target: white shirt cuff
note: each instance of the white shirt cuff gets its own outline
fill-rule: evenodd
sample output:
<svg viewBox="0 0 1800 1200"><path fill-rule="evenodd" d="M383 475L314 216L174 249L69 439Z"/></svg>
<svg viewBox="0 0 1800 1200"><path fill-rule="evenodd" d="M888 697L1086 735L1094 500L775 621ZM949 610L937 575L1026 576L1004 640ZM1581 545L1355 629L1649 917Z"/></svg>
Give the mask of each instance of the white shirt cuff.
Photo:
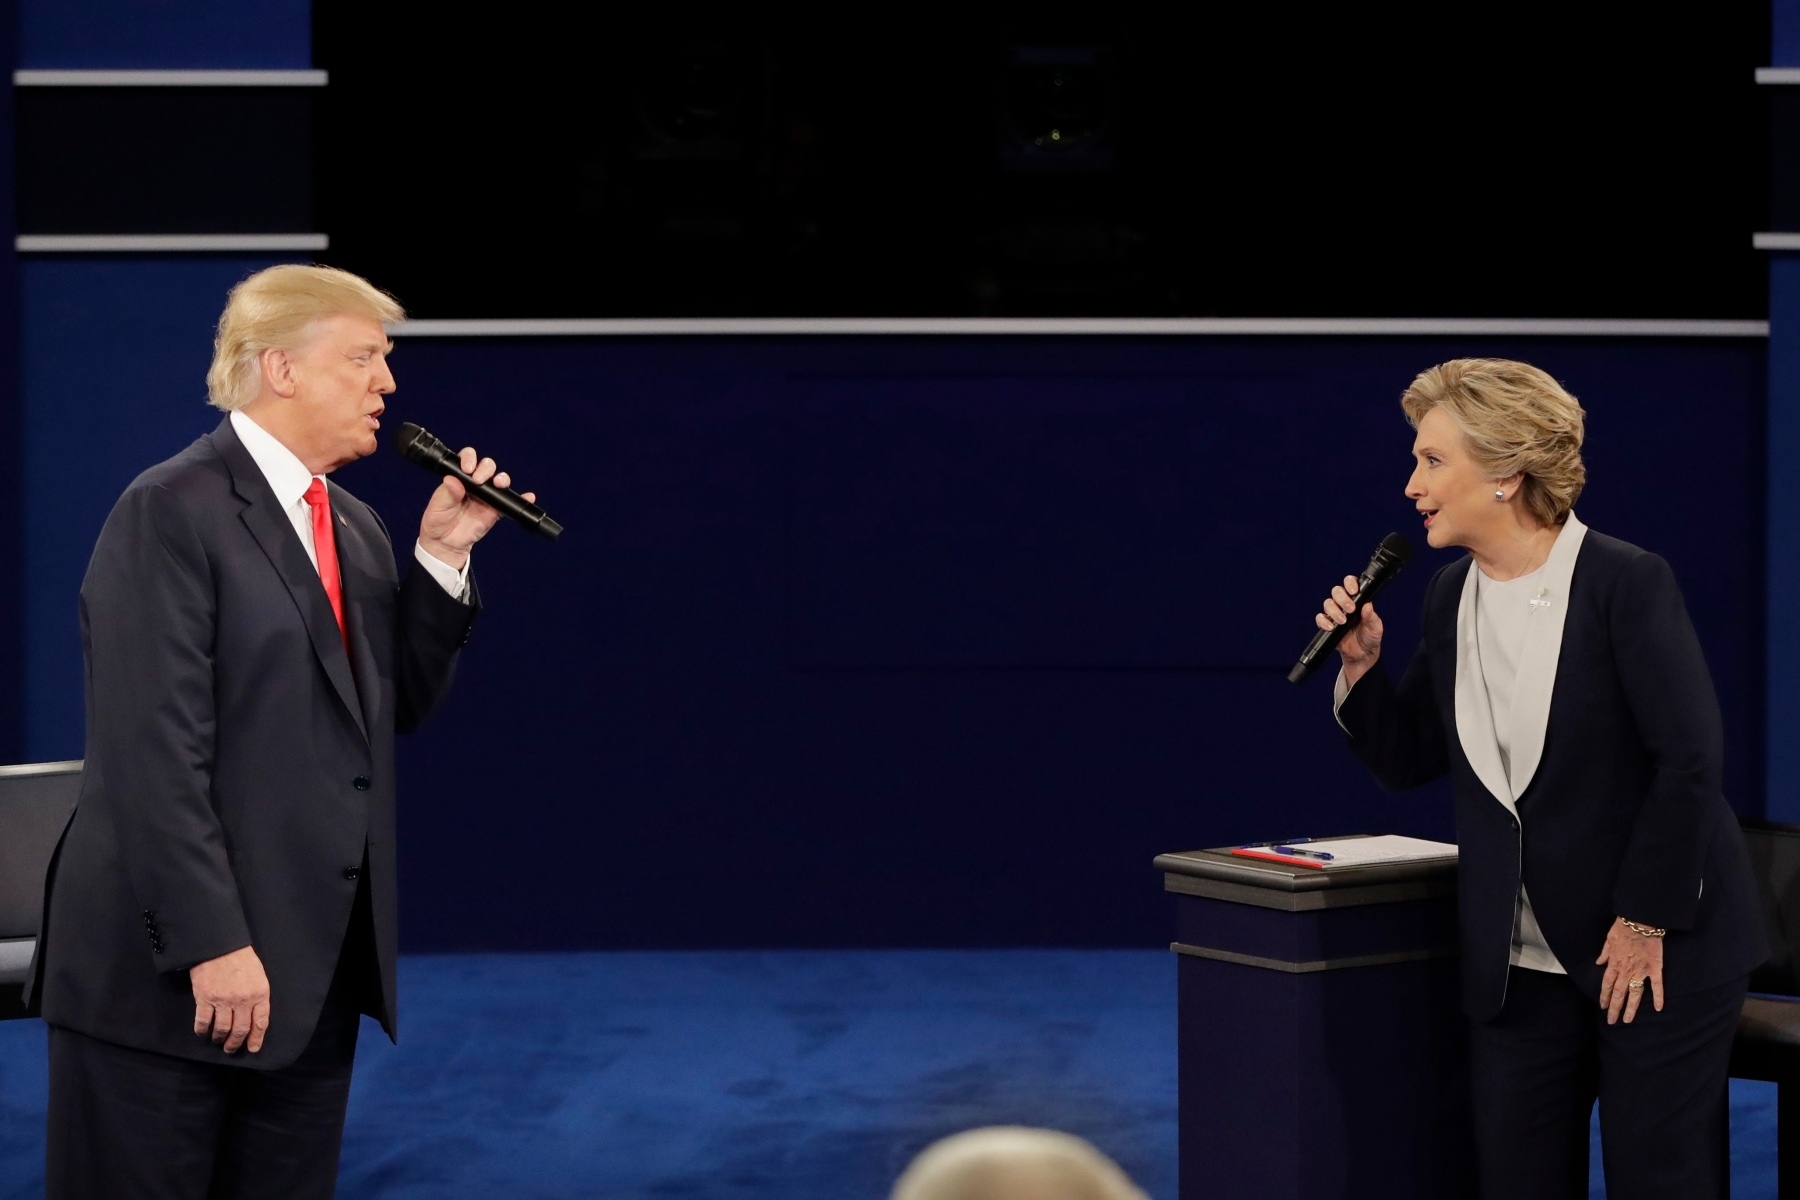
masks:
<svg viewBox="0 0 1800 1200"><path fill-rule="evenodd" d="M1344 726L1338 711L1347 698L1351 689L1346 682L1343 669L1341 667L1334 686L1333 709L1334 718L1347 735L1350 731Z"/></svg>
<svg viewBox="0 0 1800 1200"><path fill-rule="evenodd" d="M466 602L468 587L468 570L472 555L465 562L461 569L454 568L431 555L423 547L422 542L415 542L415 559L447 593L457 600Z"/></svg>

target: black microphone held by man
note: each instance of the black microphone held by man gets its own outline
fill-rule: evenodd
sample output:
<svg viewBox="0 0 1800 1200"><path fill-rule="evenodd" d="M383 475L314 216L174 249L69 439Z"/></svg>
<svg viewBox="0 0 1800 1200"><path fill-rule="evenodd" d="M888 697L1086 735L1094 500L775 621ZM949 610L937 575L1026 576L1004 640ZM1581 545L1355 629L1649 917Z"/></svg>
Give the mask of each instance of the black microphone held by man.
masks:
<svg viewBox="0 0 1800 1200"><path fill-rule="evenodd" d="M509 488L498 488L490 482L477 482L462 470L458 456L443 442L415 423L405 422L399 426L392 443L396 452L406 459L437 473L457 477L470 493L502 515L513 520L546 539L555 540L562 533L562 526L540 508Z"/></svg>

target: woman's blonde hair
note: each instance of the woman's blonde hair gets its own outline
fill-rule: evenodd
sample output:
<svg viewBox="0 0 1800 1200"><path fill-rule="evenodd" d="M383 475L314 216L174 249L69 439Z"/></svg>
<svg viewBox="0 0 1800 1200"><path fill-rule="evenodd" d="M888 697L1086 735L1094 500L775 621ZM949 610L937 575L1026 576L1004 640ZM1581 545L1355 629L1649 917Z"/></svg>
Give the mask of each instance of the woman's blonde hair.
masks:
<svg viewBox="0 0 1800 1200"><path fill-rule="evenodd" d="M1144 1194L1114 1162L1082 1138L1051 1130L1016 1126L994 1126L969 1131L941 1139L918 1155L896 1183L890 1200L1072 1200L1147 1200Z"/></svg>
<svg viewBox="0 0 1800 1200"><path fill-rule="evenodd" d="M293 350L306 342L314 321L341 314L365 317L386 326L404 319L404 310L396 299L354 274L331 267L291 264L268 268L246 278L233 288L217 325L213 361L206 377L210 404L227 412L244 407L259 394L260 356L268 349Z"/></svg>
<svg viewBox="0 0 1800 1200"><path fill-rule="evenodd" d="M1577 400L1546 372L1523 362L1500 359L1457 359L1428 368L1416 377L1400 399L1408 421L1415 429L1428 411L1442 407L1464 434L1475 462L1494 480L1522 475L1521 496L1526 508L1546 527L1563 525L1585 485L1586 471L1580 453L1584 437L1584 412Z"/></svg>

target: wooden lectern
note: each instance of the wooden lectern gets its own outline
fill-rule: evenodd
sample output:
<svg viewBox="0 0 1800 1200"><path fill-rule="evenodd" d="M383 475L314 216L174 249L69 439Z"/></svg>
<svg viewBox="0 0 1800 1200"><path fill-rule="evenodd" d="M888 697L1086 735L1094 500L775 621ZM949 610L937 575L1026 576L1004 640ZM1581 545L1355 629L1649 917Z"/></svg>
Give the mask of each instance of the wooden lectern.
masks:
<svg viewBox="0 0 1800 1200"><path fill-rule="evenodd" d="M1154 861L1177 900L1177 939L1171 947L1179 956L1179 1175L1181 1200L1332 1200L1367 1197L1385 1200L1461 1200L1475 1192L1466 1031L1458 993L1455 861L1396 864L1324 871L1232 856L1226 848L1159 855Z"/></svg>

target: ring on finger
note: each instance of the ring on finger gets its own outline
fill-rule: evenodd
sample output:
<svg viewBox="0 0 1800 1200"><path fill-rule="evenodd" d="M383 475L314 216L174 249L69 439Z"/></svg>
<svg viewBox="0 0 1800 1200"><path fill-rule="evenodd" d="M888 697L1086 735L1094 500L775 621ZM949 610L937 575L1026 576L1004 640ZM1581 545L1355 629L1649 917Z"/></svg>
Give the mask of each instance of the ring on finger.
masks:
<svg viewBox="0 0 1800 1200"><path fill-rule="evenodd" d="M1627 988L1633 991L1639 991L1644 987L1645 979L1634 979L1627 982Z"/></svg>

